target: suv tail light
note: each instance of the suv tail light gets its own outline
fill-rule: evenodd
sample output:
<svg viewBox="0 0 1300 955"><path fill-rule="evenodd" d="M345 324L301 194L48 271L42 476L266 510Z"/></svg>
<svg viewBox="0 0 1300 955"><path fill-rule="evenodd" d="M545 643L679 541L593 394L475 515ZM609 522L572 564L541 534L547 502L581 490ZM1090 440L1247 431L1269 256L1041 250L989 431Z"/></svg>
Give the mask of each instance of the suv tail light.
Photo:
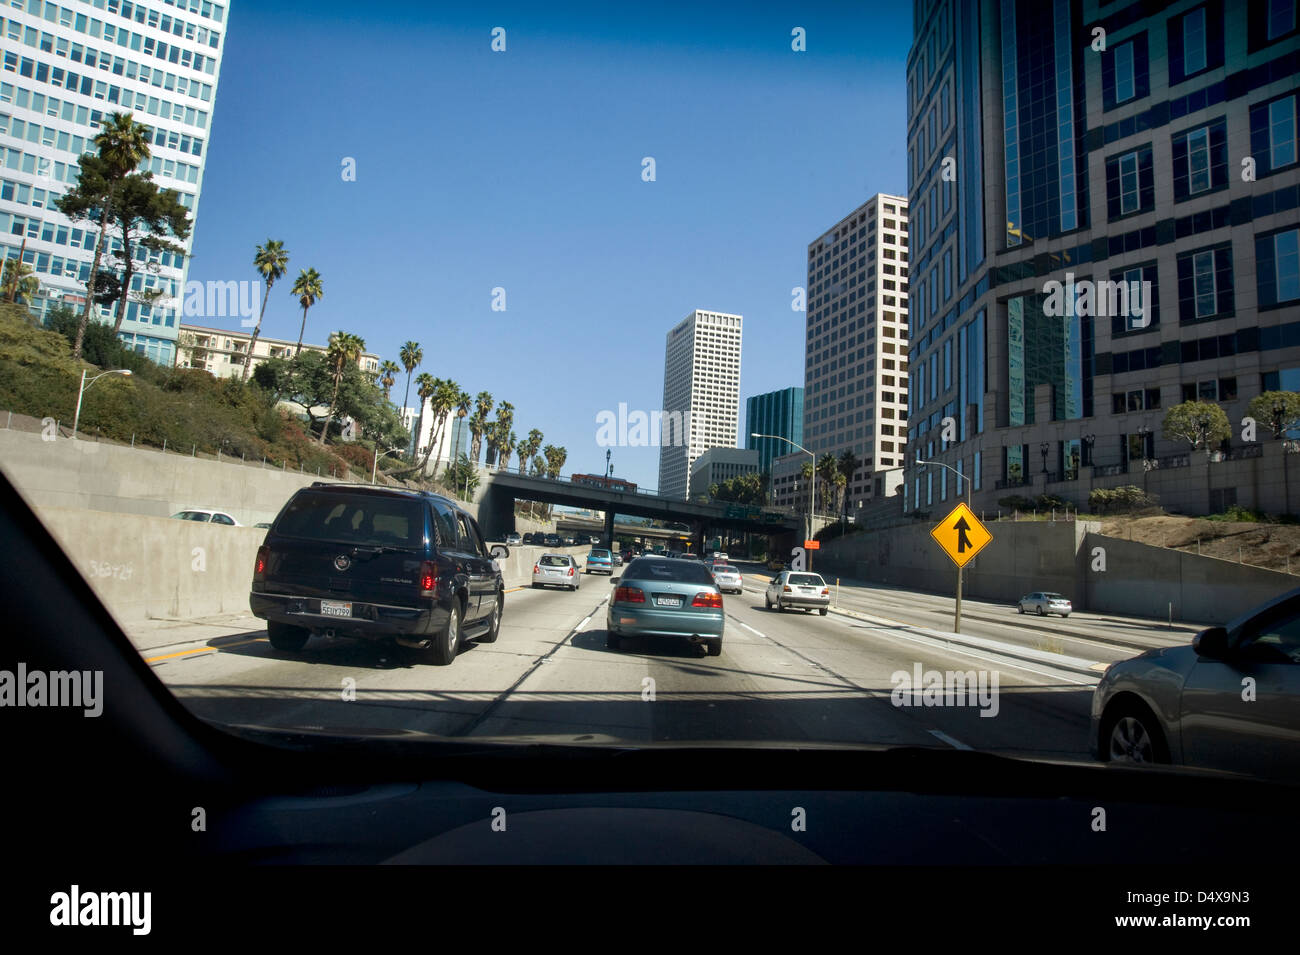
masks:
<svg viewBox="0 0 1300 955"><path fill-rule="evenodd" d="M692 607L697 607L719 609L723 608L723 601L720 593L713 591L700 591L694 598L691 604Z"/></svg>
<svg viewBox="0 0 1300 955"><path fill-rule="evenodd" d="M783 586L783 592L788 593L792 592L792 588L787 584Z"/></svg>
<svg viewBox="0 0 1300 955"><path fill-rule="evenodd" d="M255 568L253 578L255 582L262 582L265 578L265 572L269 561L270 551L269 546L264 544L260 546L257 552L255 563Z"/></svg>
<svg viewBox="0 0 1300 955"><path fill-rule="evenodd" d="M436 595L438 582L436 564L431 561L423 561L419 573L419 596L424 597L431 597Z"/></svg>
<svg viewBox="0 0 1300 955"><path fill-rule="evenodd" d="M639 588L626 586L620 586L616 588L614 596L614 602L631 603L645 603L645 598L644 592Z"/></svg>

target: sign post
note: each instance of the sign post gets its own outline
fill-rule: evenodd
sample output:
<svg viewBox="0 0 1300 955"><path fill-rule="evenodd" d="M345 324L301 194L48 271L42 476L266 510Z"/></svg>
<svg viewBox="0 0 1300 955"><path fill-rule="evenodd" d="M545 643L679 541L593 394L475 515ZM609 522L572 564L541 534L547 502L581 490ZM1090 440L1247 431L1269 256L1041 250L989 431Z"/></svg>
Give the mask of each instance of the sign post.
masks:
<svg viewBox="0 0 1300 955"><path fill-rule="evenodd" d="M931 531L932 536L956 566L957 572L954 632L961 633L962 575L962 568L994 538L965 503L960 503L938 524Z"/></svg>

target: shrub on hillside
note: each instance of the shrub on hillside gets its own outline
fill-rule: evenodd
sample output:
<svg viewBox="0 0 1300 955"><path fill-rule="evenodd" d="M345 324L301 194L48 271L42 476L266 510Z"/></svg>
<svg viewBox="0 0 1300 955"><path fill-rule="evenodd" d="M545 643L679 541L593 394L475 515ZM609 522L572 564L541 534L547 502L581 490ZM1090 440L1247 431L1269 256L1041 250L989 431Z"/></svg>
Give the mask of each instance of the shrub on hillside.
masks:
<svg viewBox="0 0 1300 955"><path fill-rule="evenodd" d="M1157 498L1153 495L1148 494L1138 487L1130 485L1110 489L1102 488L1093 490L1089 496L1089 507L1094 513L1103 514L1128 513L1137 510L1156 506Z"/></svg>

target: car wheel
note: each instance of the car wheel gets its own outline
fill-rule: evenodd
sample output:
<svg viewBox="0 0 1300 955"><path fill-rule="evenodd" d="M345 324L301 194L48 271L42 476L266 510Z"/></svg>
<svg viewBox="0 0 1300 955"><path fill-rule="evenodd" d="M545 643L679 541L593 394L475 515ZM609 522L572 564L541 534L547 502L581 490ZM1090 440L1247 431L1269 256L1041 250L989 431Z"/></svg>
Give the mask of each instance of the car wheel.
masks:
<svg viewBox="0 0 1300 955"><path fill-rule="evenodd" d="M820 615L825 616L828 614L828 608L822 608L818 611Z"/></svg>
<svg viewBox="0 0 1300 955"><path fill-rule="evenodd" d="M458 599L453 604L447 624L442 633L434 638L433 645L430 650L426 651L431 662L440 666L450 665L454 660L459 649L460 641L460 629L462 613Z"/></svg>
<svg viewBox="0 0 1300 955"><path fill-rule="evenodd" d="M1046 612L1044 608L1040 605L1036 608L1038 616L1045 616Z"/></svg>
<svg viewBox="0 0 1300 955"><path fill-rule="evenodd" d="M1068 613L1063 613L1062 615L1063 619L1064 619L1068 618L1070 614Z"/></svg>
<svg viewBox="0 0 1300 955"><path fill-rule="evenodd" d="M775 605L778 613L784 613L785 609L782 599L778 597Z"/></svg>
<svg viewBox="0 0 1300 955"><path fill-rule="evenodd" d="M493 611L488 632L482 636L478 638L478 642L488 644L496 642L499 636L502 613L503 594L498 592L496 604Z"/></svg>
<svg viewBox="0 0 1300 955"><path fill-rule="evenodd" d="M606 642L607 649L614 650L619 650L621 645L620 637L612 631L607 631Z"/></svg>
<svg viewBox="0 0 1300 955"><path fill-rule="evenodd" d="M272 647L278 650L289 651L299 651L304 647L310 637L310 631L304 628L268 620L267 625L268 638Z"/></svg>
<svg viewBox="0 0 1300 955"><path fill-rule="evenodd" d="M722 637L709 639L706 643L707 656L720 656L722 651Z"/></svg>
<svg viewBox="0 0 1300 955"><path fill-rule="evenodd" d="M531 585L533 589L540 589L542 585L534 581Z"/></svg>
<svg viewBox="0 0 1300 955"><path fill-rule="evenodd" d="M772 603L771 599L770 594L765 593L765 608L770 611L772 608Z"/></svg>
<svg viewBox="0 0 1300 955"><path fill-rule="evenodd" d="M1024 612L1024 608L1023 604L1018 604L1018 613L1023 615L1025 611Z"/></svg>
<svg viewBox="0 0 1300 955"><path fill-rule="evenodd" d="M1131 707L1116 712L1108 722L1109 731L1104 737L1105 752L1103 758L1109 762L1136 765L1149 765L1169 762L1168 751L1155 719L1145 708Z"/></svg>

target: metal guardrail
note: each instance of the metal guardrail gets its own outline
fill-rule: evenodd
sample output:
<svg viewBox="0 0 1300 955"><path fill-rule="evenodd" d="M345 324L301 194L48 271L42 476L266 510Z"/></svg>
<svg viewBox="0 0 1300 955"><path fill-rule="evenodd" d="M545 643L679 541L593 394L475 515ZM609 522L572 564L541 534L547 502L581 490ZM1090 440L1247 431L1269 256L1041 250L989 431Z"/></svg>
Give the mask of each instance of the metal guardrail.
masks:
<svg viewBox="0 0 1300 955"><path fill-rule="evenodd" d="M1129 465L1124 463L1094 467L1093 472L1093 477L1108 477L1126 474L1129 472Z"/></svg>

